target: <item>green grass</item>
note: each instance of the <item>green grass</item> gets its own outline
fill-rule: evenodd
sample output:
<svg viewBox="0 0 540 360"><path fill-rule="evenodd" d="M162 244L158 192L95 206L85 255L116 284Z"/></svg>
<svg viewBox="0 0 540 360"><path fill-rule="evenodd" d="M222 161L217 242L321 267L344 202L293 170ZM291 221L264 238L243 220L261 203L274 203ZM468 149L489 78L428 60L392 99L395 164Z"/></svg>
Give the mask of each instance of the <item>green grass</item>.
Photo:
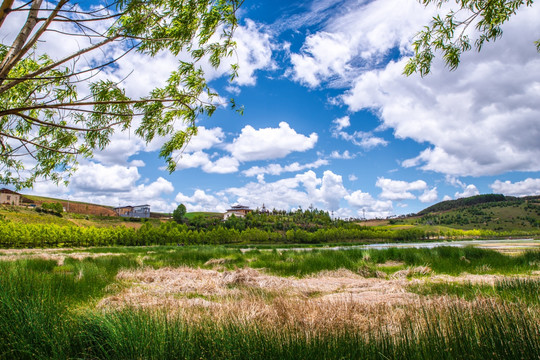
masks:
<svg viewBox="0 0 540 360"><path fill-rule="evenodd" d="M450 295L459 297L468 300L473 300L479 297L489 298L493 298L510 302L516 302L531 305L540 305L540 279L536 278L526 279L528 278L511 278L496 281L494 285L484 284L474 284L470 282L461 283L439 282L426 282L422 284L411 284L408 290L423 295Z"/></svg>
<svg viewBox="0 0 540 360"><path fill-rule="evenodd" d="M30 224L53 224L63 226L75 226L77 225L65 218L49 214L43 213L38 213L32 209L27 209L20 207L14 208L10 206L0 206L0 218L17 223Z"/></svg>
<svg viewBox="0 0 540 360"><path fill-rule="evenodd" d="M202 216L206 218L223 218L223 213L213 212L189 212L185 214L185 216L188 220L192 220L195 216Z"/></svg>
<svg viewBox="0 0 540 360"><path fill-rule="evenodd" d="M172 318L163 313L151 314L135 311L127 311L110 314L90 316L83 320L80 341L87 352L82 356L99 359L126 359L130 358L161 359L346 359L537 359L540 348L538 333L540 325L517 308L499 306L493 310L479 305L468 308L451 307L443 316L448 321L438 322L442 316L434 310L427 309L424 314L429 324L424 328L418 327L415 319L409 318L396 333L382 328L366 334L348 329L324 332L301 331L291 326L264 328L232 321L220 325L210 321L197 324L188 324L180 318Z"/></svg>
<svg viewBox="0 0 540 360"><path fill-rule="evenodd" d="M528 273L539 269L540 259L540 251L528 251L520 255L514 256L505 255L495 251L477 248L470 246L462 248L441 246L430 249L398 248L391 248L383 250L368 250L369 257L376 263L384 263L391 260L396 261L401 261L410 266L430 266L435 273L458 275L464 272L478 274L503 274L507 275L524 273Z"/></svg>
<svg viewBox="0 0 540 360"><path fill-rule="evenodd" d="M539 323L525 311L515 307L493 304L489 307L481 304L468 307L451 306L442 313L434 309L426 308L423 313L427 326L419 326L419 320L411 316L397 329L386 329L383 325L366 333L347 328L325 331L313 331L288 325L267 327L244 323L233 320L217 323L210 319L197 323L189 323L183 319L160 312L148 312L132 309L103 313L96 312L74 313L49 301L26 304L14 316L6 317L5 305L0 305L0 358L11 359L207 359L468 359L537 359L540 352Z"/></svg>
<svg viewBox="0 0 540 360"><path fill-rule="evenodd" d="M423 311L406 311L409 315L398 328L386 328L384 323L366 332L351 328L315 330L304 324L274 326L228 319L218 322L210 318L193 323L177 315L161 312L131 309L100 311L95 309L96 302L106 295L120 268L137 268L144 257L144 264L157 267L187 265L197 267L212 259L227 258L226 266L250 266L264 268L276 274L301 276L322 270L342 268L356 269L360 266L372 268L389 260L402 261L407 266L437 262L453 261L456 268L475 269L481 264L490 266L492 270L512 273L520 269L538 269L540 253L532 251L516 257L494 255L493 251L467 248L323 251L250 251L243 254L240 250L209 247L163 247L90 249L96 253L116 252L121 255L79 260L67 258L61 267L53 260L33 259L0 262L0 359L327 359L537 359L540 352L539 281L514 279L498 282L493 288L471 285L437 287L433 283L417 290L428 295L450 294L473 300L480 294L486 299L468 304L454 303L441 309L426 303ZM429 264L438 271L449 271L448 265ZM470 263L460 259L464 255Z"/></svg>
<svg viewBox="0 0 540 360"><path fill-rule="evenodd" d="M254 268L263 269L274 274L284 276L305 276L325 270L335 270L343 268L356 272L360 269L365 274L366 270L373 270L379 265L391 261L403 263L402 266L382 267L378 269L389 274L407 267L428 266L437 274L458 275L462 273L481 274L500 274L504 275L525 274L540 270L540 251L527 251L519 255L511 256L491 250L472 247L438 247L430 249L402 248L391 248L382 250L366 249L329 250L315 248L298 251L282 249L256 249L243 252L238 248L219 246L150 246L148 247L116 247L90 248L83 250L92 253L113 253L136 257L146 265L156 268L167 266L213 267L204 263L214 259L225 259L222 267L231 268L249 266ZM64 253L78 252L76 250L69 250Z"/></svg>
<svg viewBox="0 0 540 360"><path fill-rule="evenodd" d="M0 287L7 292L15 295L20 299L30 299L36 294L41 294L46 298L61 299L61 303L72 304L80 304L100 298L104 295L106 286L114 282L116 274L120 268L132 268L139 265L132 256L105 256L98 258L87 258L80 260L66 258L64 264L60 267L55 260L32 259L13 261L0 261Z"/></svg>
<svg viewBox="0 0 540 360"><path fill-rule="evenodd" d="M530 251L517 256L504 255L495 251L470 247L461 248L453 247L437 247L432 249L398 248L391 248L383 250L364 250L360 249L342 250L320 250L316 249L309 251L271 251L249 252L244 255L253 259L249 266L257 268L263 268L278 275L291 276L302 276L312 274L324 270L334 270L343 268L355 271L391 261L403 262L405 267L429 266L435 273L457 275L464 272L478 274L504 274L508 275L526 273L540 269L540 251Z"/></svg>
<svg viewBox="0 0 540 360"><path fill-rule="evenodd" d="M217 259L228 258L231 260L226 264L230 267L239 266L244 266L246 263L246 257L242 255L241 250L230 250L223 247L201 246L196 247L188 247L182 248L176 247L170 247L168 251L164 252L161 251L151 254L148 259L144 261L145 265L151 266L157 268L168 266L173 267L183 266L198 267L203 267L206 262L212 259Z"/></svg>

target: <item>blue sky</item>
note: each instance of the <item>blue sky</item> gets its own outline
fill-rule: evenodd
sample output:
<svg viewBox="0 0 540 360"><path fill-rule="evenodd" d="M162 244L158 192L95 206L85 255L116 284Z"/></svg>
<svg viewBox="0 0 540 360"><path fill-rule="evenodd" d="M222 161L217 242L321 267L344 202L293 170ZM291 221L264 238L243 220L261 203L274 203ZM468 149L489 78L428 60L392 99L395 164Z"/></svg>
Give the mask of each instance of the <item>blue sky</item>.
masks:
<svg viewBox="0 0 540 360"><path fill-rule="evenodd" d="M109 148L83 163L68 187L59 187L44 181L37 183L31 193L95 202L113 206L148 203L153 211L170 212L180 203L184 203L189 211L222 211L234 204L290 210L312 205L341 217L384 217L416 212L439 201L484 193L500 193L517 196L540 195L540 57L532 43L540 37L540 5L521 10L504 28L501 40L487 44L481 53L465 54L457 71L449 72L439 60L434 61L432 74L425 78L402 75L414 35L426 25L437 9L422 7L416 0L315 1L245 1L240 14L240 27L236 33L239 76L232 84L226 81L227 66L210 72L211 84L224 98L232 97L246 109L242 117L224 105L210 118L199 118L199 134L178 157L178 170L171 174L164 170L165 163L158 157L159 141L146 145L130 133L116 134ZM176 60L165 54L142 60L138 54L130 54L118 67L104 75L121 80L125 74L132 73L123 83L129 94L139 95L155 86L174 67ZM51 39L45 46L51 51L69 51L69 43L59 50Z"/></svg>

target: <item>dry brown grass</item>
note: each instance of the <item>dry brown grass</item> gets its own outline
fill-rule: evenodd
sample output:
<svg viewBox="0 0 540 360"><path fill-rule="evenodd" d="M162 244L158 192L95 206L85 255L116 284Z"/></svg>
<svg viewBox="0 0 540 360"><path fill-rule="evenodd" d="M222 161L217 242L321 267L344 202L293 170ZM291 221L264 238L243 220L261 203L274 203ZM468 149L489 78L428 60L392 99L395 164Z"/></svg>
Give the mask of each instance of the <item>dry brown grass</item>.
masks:
<svg viewBox="0 0 540 360"><path fill-rule="evenodd" d="M363 331L383 326L390 331L401 328L403 321L414 318L420 327L425 321L426 308L434 309L436 314L442 314L451 306L472 306L470 301L447 296L422 296L407 291L408 285L426 281L467 282L492 284L504 277L497 275L476 275L464 274L460 276L433 275L429 267L411 268L389 279L366 278L348 270L324 271L314 275L302 278L273 276L251 268L247 268L225 271L180 267L159 269L147 268L121 271L117 276L121 284L117 293L102 300L97 307L105 311L121 308L136 308L154 311L164 311L172 316L179 316L191 321L206 321L210 318L216 322L234 321L247 324L257 324L261 326L284 326L324 330L354 328ZM409 280L405 276L419 274L426 276Z"/></svg>
<svg viewBox="0 0 540 360"><path fill-rule="evenodd" d="M180 295L194 293L204 296L213 296L224 297L241 293L248 289L284 293L291 297L310 297L315 293L322 297L333 294L340 293L353 296L356 300L366 302L389 302L396 293L400 297L407 292L405 290L406 280L383 280L375 278L365 278L348 270L326 271L304 278L282 277L265 274L255 269L245 268L221 272L214 270L180 267L178 268L162 268L158 269L148 268L121 271L116 278L122 281L126 281L132 284L131 289L143 289L146 293L161 297L173 294Z"/></svg>
<svg viewBox="0 0 540 360"><path fill-rule="evenodd" d="M410 267L406 269L400 270L393 273L391 277L395 279L401 278L405 278L415 276L423 276L428 275L432 273L432 269L428 266L419 266L412 268Z"/></svg>
<svg viewBox="0 0 540 360"><path fill-rule="evenodd" d="M215 270L181 268L144 269L121 271L117 278L126 285L119 293L102 300L98 306L103 309L131 307L166 310L170 314L180 315L195 321L209 316L217 321L233 320L248 323L275 324L325 329L347 326L366 329L382 322L389 326L396 326L407 315L404 309L420 302L420 296L406 291L407 280L383 280L375 278L364 278L348 270L329 271L301 279L268 275L250 268L219 272Z"/></svg>
<svg viewBox="0 0 540 360"><path fill-rule="evenodd" d="M382 226L390 224L388 220L364 220L356 223L362 226Z"/></svg>

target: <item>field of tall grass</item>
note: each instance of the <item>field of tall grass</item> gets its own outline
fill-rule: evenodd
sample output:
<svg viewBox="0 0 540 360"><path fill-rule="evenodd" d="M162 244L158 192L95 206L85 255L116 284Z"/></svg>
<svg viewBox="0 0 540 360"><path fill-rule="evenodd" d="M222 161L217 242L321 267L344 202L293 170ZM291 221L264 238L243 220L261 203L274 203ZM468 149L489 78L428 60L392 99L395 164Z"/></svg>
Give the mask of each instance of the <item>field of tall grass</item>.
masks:
<svg viewBox="0 0 540 360"><path fill-rule="evenodd" d="M148 247L144 248L98 248L40 253L36 251L2 253L0 264L0 359L366 359L540 359L540 278L535 275L540 269L540 252L527 252L517 256L507 256L488 250L462 248L314 251L243 251L221 247ZM129 291L134 284L119 277L119 273L149 269L177 269L213 269L213 274L251 267L261 273L310 280L320 272L342 269L382 282L392 281L397 273L405 271L409 279L401 279L414 293L414 302L353 307L348 301L324 303L342 309L344 318L355 318L354 312L363 312L372 319L366 325L351 321L338 322L330 326L318 326L315 320L301 317L305 304L319 304L318 294L297 298L249 287L240 281L227 283L235 298L227 298L237 309L230 311L215 299L192 292L181 296L199 298L202 304L213 303L212 307L202 306L182 309L141 307L134 304L120 308L98 306L105 297L113 298L124 290ZM440 282L436 276L458 276L465 272L478 275L491 274L499 275L493 283ZM254 312L256 308L243 308L246 299L256 299L260 305L278 312L271 320L263 316L244 316L242 312ZM429 268L430 272L418 274L410 270L416 267ZM333 324L329 312L322 324Z"/></svg>

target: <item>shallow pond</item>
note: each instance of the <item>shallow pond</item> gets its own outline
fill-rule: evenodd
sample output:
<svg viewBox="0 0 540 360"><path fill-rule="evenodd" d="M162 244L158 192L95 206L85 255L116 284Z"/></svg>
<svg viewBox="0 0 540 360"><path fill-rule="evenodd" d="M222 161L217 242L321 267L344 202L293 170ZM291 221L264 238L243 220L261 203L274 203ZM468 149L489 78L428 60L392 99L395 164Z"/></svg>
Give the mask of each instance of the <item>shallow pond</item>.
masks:
<svg viewBox="0 0 540 360"><path fill-rule="evenodd" d="M301 251L310 251L314 249L327 250L367 249L386 249L394 247L397 248L432 248L442 246L458 247L473 246L482 248L495 250L506 253L516 253L527 250L540 250L540 240L528 239L504 239L500 240L471 240L449 241L426 242L408 243L383 243L363 245L339 246L330 247L304 248L296 248L278 249L284 251L288 250ZM249 249L243 249L243 251L249 251Z"/></svg>

